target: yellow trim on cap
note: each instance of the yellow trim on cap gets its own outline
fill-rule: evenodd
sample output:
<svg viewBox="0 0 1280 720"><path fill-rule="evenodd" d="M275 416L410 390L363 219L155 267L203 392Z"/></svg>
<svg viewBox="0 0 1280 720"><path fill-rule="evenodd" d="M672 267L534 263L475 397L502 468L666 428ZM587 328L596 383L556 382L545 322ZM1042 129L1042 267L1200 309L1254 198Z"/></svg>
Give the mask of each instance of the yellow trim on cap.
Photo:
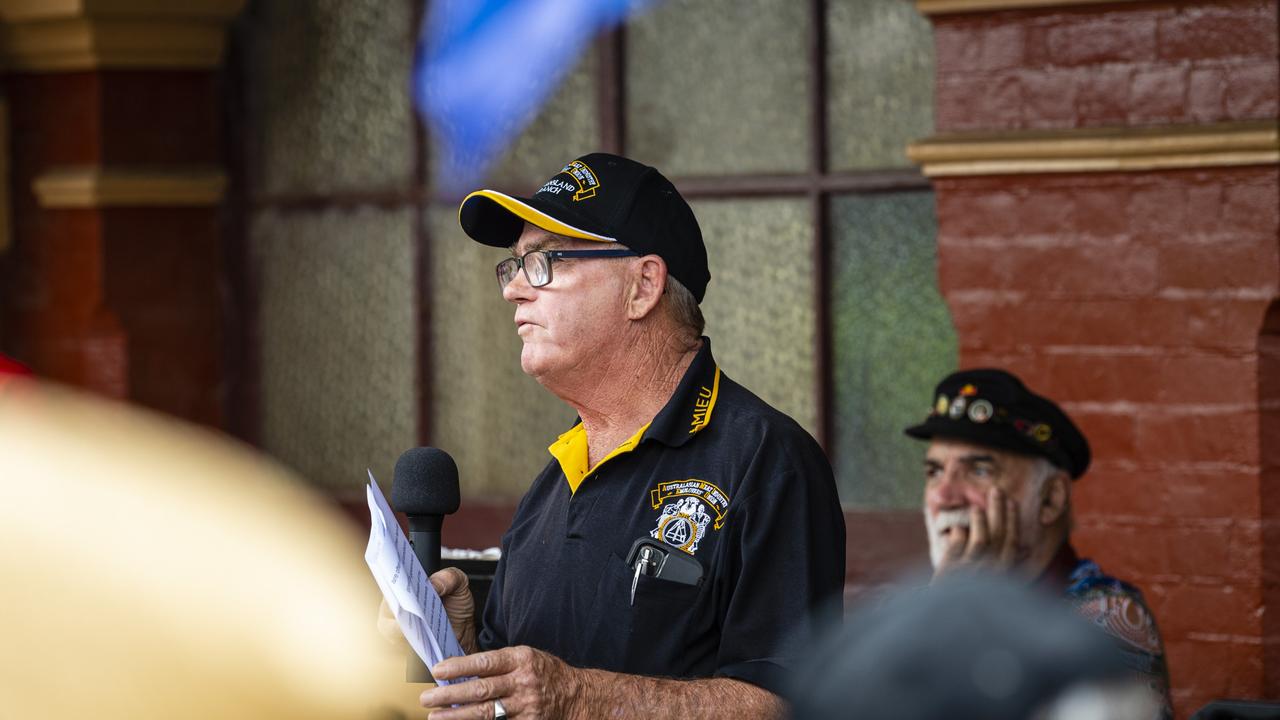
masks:
<svg viewBox="0 0 1280 720"><path fill-rule="evenodd" d="M612 451L593 467L589 468L588 441L583 423L578 423L549 446L548 451L558 460L573 495L583 481L615 456L628 452L634 449L651 423L647 423L632 436Z"/></svg>
<svg viewBox="0 0 1280 720"><path fill-rule="evenodd" d="M603 242L618 242L614 238L593 233L571 226L512 197L493 190L484 189L473 192L467 196L459 207L459 217L461 217L461 207L472 198L478 196L492 200L511 213L544 230L558 235L585 240Z"/></svg>

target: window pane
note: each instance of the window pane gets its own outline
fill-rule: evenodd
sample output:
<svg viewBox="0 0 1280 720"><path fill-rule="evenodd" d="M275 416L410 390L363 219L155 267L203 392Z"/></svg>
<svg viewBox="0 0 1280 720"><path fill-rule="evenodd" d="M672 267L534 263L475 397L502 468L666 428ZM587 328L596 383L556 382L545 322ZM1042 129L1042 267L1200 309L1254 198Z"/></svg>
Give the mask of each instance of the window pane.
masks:
<svg viewBox="0 0 1280 720"><path fill-rule="evenodd" d="M900 0L831 0L828 10L828 86L829 164L833 171L910 166L905 154L905 144L933 133L933 48L930 24L907 2Z"/></svg>
<svg viewBox="0 0 1280 720"><path fill-rule="evenodd" d="M526 196L534 191L548 178L570 161L582 155L600 149L600 135L595 75L598 71L597 53L593 51L584 54L581 60L519 136L515 139L503 158L490 172L488 185L509 188Z"/></svg>
<svg viewBox="0 0 1280 720"><path fill-rule="evenodd" d="M957 362L957 338L946 306L937 288L936 259L936 224L932 194L924 192L835 198L831 206L833 234L831 308L834 392L832 458L843 503L883 508L918 507L921 501L923 444L902 435L903 428L922 420L929 411L932 388Z"/></svg>
<svg viewBox="0 0 1280 720"><path fill-rule="evenodd" d="M348 190L369 191L405 189L412 175L412 120L408 93L412 15L408 0L319 0L303 3L273 0L253 3L241 27L246 34L250 89L251 124L255 129L253 158L259 167L250 177L261 178L254 192L279 193L321 193Z"/></svg>
<svg viewBox="0 0 1280 720"><path fill-rule="evenodd" d="M770 0L668 0L631 22L627 37L628 152L643 162L655 165L668 176L804 170L808 165L809 82L807 39L810 22L807 3Z"/></svg>
<svg viewBox="0 0 1280 720"><path fill-rule="evenodd" d="M817 433L815 278L812 225L808 201L789 199L704 201L692 203L707 244L712 279L702 306L717 362L724 372L780 410L792 416L812 434Z"/></svg>
<svg viewBox="0 0 1280 720"><path fill-rule="evenodd" d="M427 214L431 234L429 266L432 306L430 346L432 375L429 435L432 444L449 452L458 464L464 498L518 498L539 471L551 458L546 447L573 423L576 413L521 370L519 360L522 343L513 326L514 306L502 299L493 268L508 253L473 241L459 228L455 206L434 208Z"/></svg>
<svg viewBox="0 0 1280 720"><path fill-rule="evenodd" d="M254 266L258 274L262 447L313 482L331 489L357 492L366 481L365 468L371 468L384 486L391 482L393 464L403 450L417 445L415 387L415 281L409 211L364 210L281 213L269 210L254 217L251 233Z"/></svg>

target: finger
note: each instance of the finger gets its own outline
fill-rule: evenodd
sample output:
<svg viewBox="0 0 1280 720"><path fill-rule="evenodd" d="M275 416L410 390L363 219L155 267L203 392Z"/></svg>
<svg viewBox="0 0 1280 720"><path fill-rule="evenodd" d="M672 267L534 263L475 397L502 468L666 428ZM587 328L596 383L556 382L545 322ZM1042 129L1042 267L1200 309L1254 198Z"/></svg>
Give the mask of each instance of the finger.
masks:
<svg viewBox="0 0 1280 720"><path fill-rule="evenodd" d="M945 539L946 545L943 558L954 561L962 557L967 546L969 534L968 528L957 525L952 527Z"/></svg>
<svg viewBox="0 0 1280 720"><path fill-rule="evenodd" d="M1018 514L1016 501L1009 497L1006 501L1007 508L1006 513L1006 534L1001 559L1006 564L1011 566L1016 559L1019 547L1019 539L1020 519Z"/></svg>
<svg viewBox="0 0 1280 720"><path fill-rule="evenodd" d="M1007 529L1006 496L999 488L993 487L988 490L987 499L987 508L988 546L998 554L1003 548Z"/></svg>
<svg viewBox="0 0 1280 720"><path fill-rule="evenodd" d="M518 667L518 662L513 648L504 648L499 650L454 657L442 661L430 669L434 678L446 680L471 676L480 677L490 677L510 673Z"/></svg>
<svg viewBox="0 0 1280 720"><path fill-rule="evenodd" d="M420 701L424 706L445 708L455 705L481 704L509 694L514 690L514 684L508 676L497 677L483 678L441 685L423 692L420 696Z"/></svg>
<svg viewBox="0 0 1280 720"><path fill-rule="evenodd" d="M468 589L468 578L463 571L455 567L447 567L431 575L429 579L435 590L442 598L459 593Z"/></svg>
<svg viewBox="0 0 1280 720"><path fill-rule="evenodd" d="M428 716L429 720L493 720L495 716L494 704L491 700L481 703L454 707L434 708L429 711Z"/></svg>
<svg viewBox="0 0 1280 720"><path fill-rule="evenodd" d="M972 560L980 557L987 547L988 531L985 511L975 505L970 508L970 524L968 541L965 553L966 558Z"/></svg>

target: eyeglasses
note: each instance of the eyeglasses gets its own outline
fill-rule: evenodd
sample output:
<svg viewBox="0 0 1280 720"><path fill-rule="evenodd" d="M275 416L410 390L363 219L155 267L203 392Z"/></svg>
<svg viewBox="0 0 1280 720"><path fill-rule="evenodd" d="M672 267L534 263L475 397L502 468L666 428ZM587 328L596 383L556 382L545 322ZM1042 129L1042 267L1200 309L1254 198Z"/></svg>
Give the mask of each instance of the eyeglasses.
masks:
<svg viewBox="0 0 1280 720"><path fill-rule="evenodd" d="M516 276L518 270L523 269L526 279L532 287L544 287L552 281L552 265L555 261L569 259L610 258L639 256L636 252L626 249L610 249L608 250L541 250L529 252L520 257L509 257L496 265L496 274L501 290L505 288Z"/></svg>

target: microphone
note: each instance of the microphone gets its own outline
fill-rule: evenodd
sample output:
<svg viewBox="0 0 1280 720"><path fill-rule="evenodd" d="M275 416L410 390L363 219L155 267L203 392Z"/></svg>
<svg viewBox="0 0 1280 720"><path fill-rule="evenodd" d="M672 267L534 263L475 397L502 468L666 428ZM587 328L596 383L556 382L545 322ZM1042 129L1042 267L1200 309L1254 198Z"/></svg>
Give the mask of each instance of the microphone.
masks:
<svg viewBox="0 0 1280 720"><path fill-rule="evenodd" d="M430 447L420 447L406 450L395 463L391 497L393 508L407 516L409 524L409 538L415 554L428 576L441 569L441 532L444 516L456 512L460 504L460 497L457 466L451 456L442 450ZM405 676L408 682L435 682L428 670L414 652L410 654Z"/></svg>

